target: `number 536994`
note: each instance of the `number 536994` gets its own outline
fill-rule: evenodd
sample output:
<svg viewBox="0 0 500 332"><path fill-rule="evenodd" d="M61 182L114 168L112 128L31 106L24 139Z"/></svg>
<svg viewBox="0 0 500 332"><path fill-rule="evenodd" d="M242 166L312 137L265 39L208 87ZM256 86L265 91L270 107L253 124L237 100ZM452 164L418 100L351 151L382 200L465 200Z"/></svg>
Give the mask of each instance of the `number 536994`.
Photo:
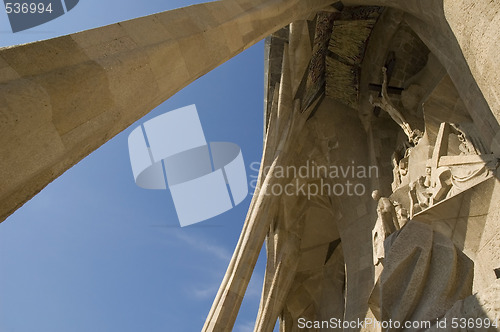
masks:
<svg viewBox="0 0 500 332"><path fill-rule="evenodd" d="M46 5L43 3L20 3L16 2L12 3L8 2L5 3L6 13L9 14L13 13L14 14L33 14L38 13L40 14L45 12L52 13L52 8L50 3Z"/></svg>

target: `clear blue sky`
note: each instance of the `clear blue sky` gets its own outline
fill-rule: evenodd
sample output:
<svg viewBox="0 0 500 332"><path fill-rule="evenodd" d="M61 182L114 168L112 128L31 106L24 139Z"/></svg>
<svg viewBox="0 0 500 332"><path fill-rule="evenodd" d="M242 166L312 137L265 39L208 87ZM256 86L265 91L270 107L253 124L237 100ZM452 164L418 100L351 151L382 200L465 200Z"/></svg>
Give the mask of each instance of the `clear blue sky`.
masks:
<svg viewBox="0 0 500 332"><path fill-rule="evenodd" d="M143 190L134 184L128 155L127 138L130 131L145 120L174 109L196 103L207 140L234 142L242 148L248 175L257 175L249 167L251 162L260 160L262 148L263 98L263 42L260 43L188 86L62 175L0 225L0 332L93 332L110 331L131 332L200 331L210 308L239 236L251 197L229 212L196 225L180 229L169 191ZM49 38L188 5L202 1L174 1L80 0L79 4L70 12L55 20L29 30L12 34L4 10L0 11L0 47ZM258 307L264 272L264 257L262 253L243 304L234 331L251 331Z"/></svg>

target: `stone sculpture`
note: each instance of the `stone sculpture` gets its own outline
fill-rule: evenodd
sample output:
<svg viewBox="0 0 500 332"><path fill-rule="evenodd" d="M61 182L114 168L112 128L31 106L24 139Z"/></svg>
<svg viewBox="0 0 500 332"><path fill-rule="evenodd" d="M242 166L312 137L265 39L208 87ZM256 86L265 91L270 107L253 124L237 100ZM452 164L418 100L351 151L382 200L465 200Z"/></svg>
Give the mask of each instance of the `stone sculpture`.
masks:
<svg viewBox="0 0 500 332"><path fill-rule="evenodd" d="M370 95L370 102L373 106L377 106L387 112L390 116L402 129L410 141L413 141L413 131L403 115L396 108L389 99L387 91L387 84L388 86L387 77L387 67L382 67L383 80L381 92L381 97L376 99L373 98L373 95Z"/></svg>
<svg viewBox="0 0 500 332"><path fill-rule="evenodd" d="M395 208L392 202L386 197L381 196L379 190L372 191L372 197L377 203L377 220L374 228L372 232L372 237L374 249L373 259L375 267L382 263L383 266L384 254L384 242L389 235L400 229L400 226Z"/></svg>
<svg viewBox="0 0 500 332"><path fill-rule="evenodd" d="M377 280L370 299L370 308L378 320L386 322L390 320L401 323L408 322L429 321L433 324L456 302L464 299L472 294L473 262L459 250L455 246L449 238L435 231L428 224L413 220L399 231L389 236L386 240L386 251L383 268ZM401 327L386 328L385 331L403 331Z"/></svg>

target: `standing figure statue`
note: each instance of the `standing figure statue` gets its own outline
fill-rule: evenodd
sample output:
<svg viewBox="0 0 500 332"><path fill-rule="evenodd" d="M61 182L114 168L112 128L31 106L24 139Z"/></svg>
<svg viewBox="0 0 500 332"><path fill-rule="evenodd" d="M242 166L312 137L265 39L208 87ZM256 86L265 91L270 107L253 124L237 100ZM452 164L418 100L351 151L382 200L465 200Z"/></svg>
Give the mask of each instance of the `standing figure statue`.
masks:
<svg viewBox="0 0 500 332"><path fill-rule="evenodd" d="M400 227L395 208L392 202L386 197L382 197L378 189L372 192L372 198L378 202L377 207L377 220L372 232L373 248L373 261L375 266L382 264L383 266L384 252L385 254L384 245L385 239L391 234L400 229Z"/></svg>
<svg viewBox="0 0 500 332"><path fill-rule="evenodd" d="M381 316L380 307L380 288L378 282L380 276L383 271L386 248L385 241L389 236L400 229L397 215L395 207L391 201L386 197L381 196L379 190L374 190L372 193L372 198L379 203L377 203L377 221L372 231L373 251L373 263L375 268L374 275L375 284L369 300L369 304L375 317L379 320Z"/></svg>

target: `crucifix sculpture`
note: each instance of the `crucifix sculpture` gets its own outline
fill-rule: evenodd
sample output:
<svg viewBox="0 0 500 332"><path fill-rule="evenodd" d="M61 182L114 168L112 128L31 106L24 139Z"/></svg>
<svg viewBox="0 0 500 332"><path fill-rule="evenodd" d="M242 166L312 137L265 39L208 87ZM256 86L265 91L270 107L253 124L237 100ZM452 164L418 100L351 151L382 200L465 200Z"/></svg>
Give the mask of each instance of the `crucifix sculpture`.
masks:
<svg viewBox="0 0 500 332"><path fill-rule="evenodd" d="M410 142L413 140L413 131L409 124L401 113L394 106L389 99L388 95L387 86L388 82L387 75L387 67L382 67L383 78L383 82L381 88L381 96L374 99L372 94L370 97L370 102L372 105L380 108L387 112L396 123L402 128L404 132L407 136Z"/></svg>

